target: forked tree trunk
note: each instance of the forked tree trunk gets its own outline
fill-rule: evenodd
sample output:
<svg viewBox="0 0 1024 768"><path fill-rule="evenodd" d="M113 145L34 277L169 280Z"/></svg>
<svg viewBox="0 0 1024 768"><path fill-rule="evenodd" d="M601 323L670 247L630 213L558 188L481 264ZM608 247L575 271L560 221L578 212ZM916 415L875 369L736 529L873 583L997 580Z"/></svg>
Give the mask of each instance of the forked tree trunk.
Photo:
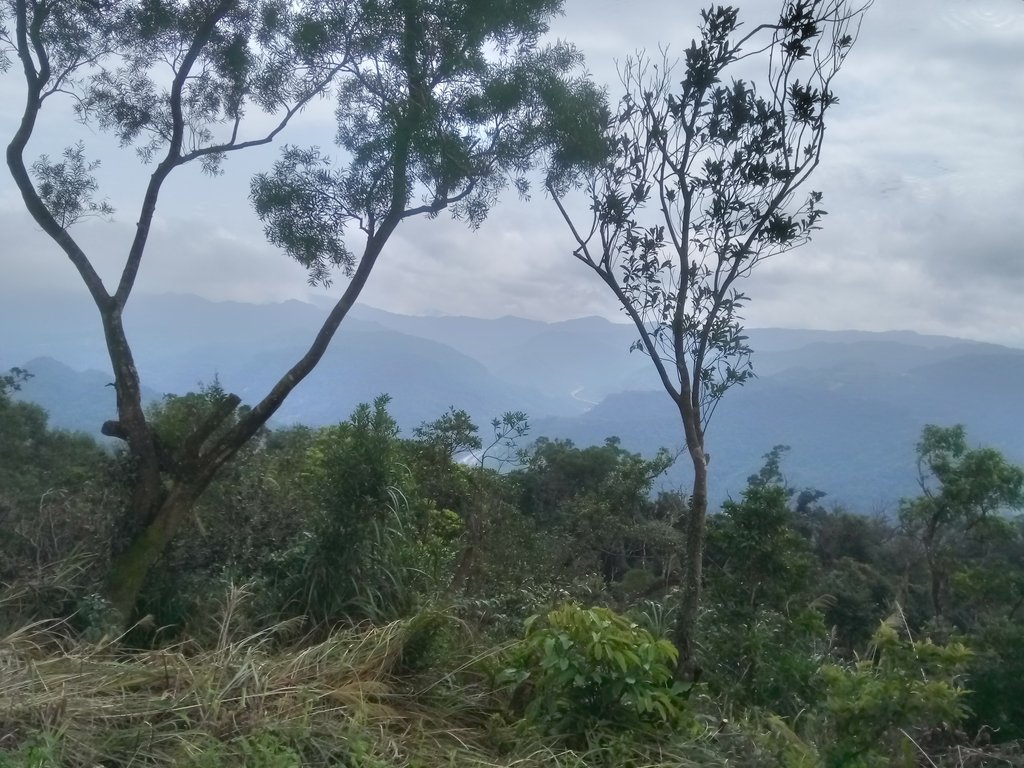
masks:
<svg viewBox="0 0 1024 768"><path fill-rule="evenodd" d="M106 596L125 624L129 623L147 575L186 520L196 502L211 484L219 472L273 415L292 391L313 369L322 357L337 330L358 297L384 245L400 221L400 216L392 215L383 221L375 237L371 238L349 285L330 313L303 357L283 375L262 401L248 411L223 436L206 441L234 412L240 401L236 395L228 396L184 445L181 455L172 456L162 455L144 413L138 376L121 324L119 311L112 312L104 302L97 302L103 320L117 384L119 421L104 424L104 434L125 440L136 463L136 474L129 513L140 526L141 532L134 536L126 550L115 558L107 584Z"/></svg>

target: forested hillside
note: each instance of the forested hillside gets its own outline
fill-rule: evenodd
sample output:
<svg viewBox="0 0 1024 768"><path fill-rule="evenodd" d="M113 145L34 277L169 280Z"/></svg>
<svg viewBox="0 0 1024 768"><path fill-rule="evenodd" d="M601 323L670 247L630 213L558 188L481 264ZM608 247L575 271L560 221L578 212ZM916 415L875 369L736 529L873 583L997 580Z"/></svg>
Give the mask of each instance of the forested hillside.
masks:
<svg viewBox="0 0 1024 768"><path fill-rule="evenodd" d="M403 439L383 397L335 426L266 429L202 498L189 524L148 578L128 634L97 593L123 540L120 515L129 465L88 438L50 429L42 409L9 397L23 377L9 373L0 405L0 532L0 630L5 672L0 684L6 765L353 765L886 765L919 759L935 765L1016 765L1024 715L1020 645L1024 640L1024 525L1008 512L1021 504L1024 473L993 450L972 448L962 429L929 427L917 440L922 486L888 519L854 514L785 484L788 456L782 447L768 452L740 495L709 520L704 616L697 683L672 683L675 648L669 643L685 495L651 492L671 458L637 456L613 440L586 449L563 441L526 442L522 423L512 414L494 428L477 429L464 411L442 412ZM161 399L150 411L165 444L173 447L224 394L211 388L201 394ZM485 456L505 471L480 466Z"/></svg>
<svg viewBox="0 0 1024 768"><path fill-rule="evenodd" d="M786 475L793 486L820 488L831 500L863 513L894 513L901 497L915 492L913 442L926 423L965 424L974 442L995 446L1015 461L1024 462L1024 402L1015 383L1024 379L1024 350L958 339L914 334L751 329L755 378L729 395L714 415L715 501L738 496L763 455L777 443L791 446ZM633 336L629 326L595 318L552 324L515 318L411 317L358 306L324 361L279 411L275 423L324 426L345 418L357 404L387 392L392 398L390 410L404 435L454 404L482 424L507 410L525 411L531 422L530 438L571 439L581 447L600 446L608 436L618 436L626 448L652 458L662 447L674 452L683 444L670 403L658 394L649 362L640 352L628 352ZM320 321L324 310L299 302L265 305L205 301L189 296L157 296L138 306L134 319L149 401L165 393L184 393L215 380L247 401L264 389ZM52 302L8 302L0 307L0 322L25 329L0 350L0 365L23 367L34 374L17 396L46 407L55 426L98 434L100 425L115 412L109 367L94 331L91 345L48 324ZM91 331L96 323L85 301L58 300L69 326ZM687 485L682 467L672 467L656 487L679 490Z"/></svg>

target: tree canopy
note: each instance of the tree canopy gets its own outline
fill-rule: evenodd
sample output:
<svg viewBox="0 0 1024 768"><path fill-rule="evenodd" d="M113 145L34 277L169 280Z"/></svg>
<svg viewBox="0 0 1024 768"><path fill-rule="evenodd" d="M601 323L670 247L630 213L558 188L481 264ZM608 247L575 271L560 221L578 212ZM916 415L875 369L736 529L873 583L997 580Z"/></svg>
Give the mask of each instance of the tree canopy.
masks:
<svg viewBox="0 0 1024 768"><path fill-rule="evenodd" d="M116 383L118 414L102 431L125 442L138 468L130 511L140 532L112 573L109 593L128 615L146 573L219 470L256 434L318 362L358 296L391 235L405 219L449 210L476 228L509 182L526 195L528 170L541 164L548 184L557 189L599 148L603 95L580 73L581 56L569 43L540 44L549 17L560 9L560 0L450 3L427 0L339 0L332 2L265 0L110 0L90 1L8 0L0 7L0 46L23 80L26 98L18 127L6 150L7 164L29 214L76 267L100 314ZM267 238L307 268L310 282L328 284L339 270L348 284L307 350L262 398L242 413L238 396L225 392L173 452L164 451L143 408L141 382L122 317L145 256L164 183L176 169L195 164L215 176L232 153L274 142L307 105L328 94L337 98L336 158L319 148L285 145L275 166L252 180L251 201L265 225ZM107 130L151 168L117 286L108 289L72 229L86 216L115 214L101 196L85 143L72 144L58 161L44 156L30 163L25 154L41 123L61 114L48 108L55 99L70 99L76 118L91 129Z"/></svg>
<svg viewBox="0 0 1024 768"><path fill-rule="evenodd" d="M583 186L591 216L573 217L555 188L550 189L575 242L573 254L605 283L638 331L634 347L649 356L666 391L678 408L694 474L686 553L685 604L678 626L681 668L693 661L692 632L698 613L708 482L705 430L718 402L729 388L743 384L752 374L749 345L742 331L743 279L765 260L807 243L822 217L821 194L810 190L800 203L795 199L820 163L828 111L838 102L832 84L854 43L862 16L870 2L857 6L845 0L801 0L784 3L777 19L746 28L735 7L713 6L701 12L698 36L685 51L680 77L672 60L655 61L643 54L626 60L620 72L625 94L606 127L609 157ZM747 81L732 73L759 68L758 81Z"/></svg>

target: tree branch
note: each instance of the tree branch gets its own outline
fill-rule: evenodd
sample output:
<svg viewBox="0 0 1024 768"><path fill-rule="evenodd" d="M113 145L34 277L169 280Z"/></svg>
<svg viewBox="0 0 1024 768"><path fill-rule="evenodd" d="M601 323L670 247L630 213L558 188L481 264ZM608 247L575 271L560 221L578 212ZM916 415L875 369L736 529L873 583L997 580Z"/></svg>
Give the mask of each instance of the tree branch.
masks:
<svg viewBox="0 0 1024 768"><path fill-rule="evenodd" d="M191 69L212 37L218 23L224 18L234 5L234 0L221 0L199 26L189 47L182 59L171 87L169 102L172 120L172 128L166 155L151 176L143 201L135 234L113 301L119 308L123 308L134 285L148 239L162 185L174 167L180 163L185 124L182 109L182 92Z"/></svg>
<svg viewBox="0 0 1024 768"><path fill-rule="evenodd" d="M78 243L60 224L45 205L34 185L24 160L24 152L33 133L42 104L41 96L49 78L48 60L40 38L41 20L35 17L29 27L25 0L16 3L16 28L17 54L22 64L27 86L26 101L19 125L6 150L7 165L29 213L44 232L63 250L79 273L97 306L103 308L109 303L110 297L99 275ZM37 73L32 57L32 50L41 51L40 68Z"/></svg>

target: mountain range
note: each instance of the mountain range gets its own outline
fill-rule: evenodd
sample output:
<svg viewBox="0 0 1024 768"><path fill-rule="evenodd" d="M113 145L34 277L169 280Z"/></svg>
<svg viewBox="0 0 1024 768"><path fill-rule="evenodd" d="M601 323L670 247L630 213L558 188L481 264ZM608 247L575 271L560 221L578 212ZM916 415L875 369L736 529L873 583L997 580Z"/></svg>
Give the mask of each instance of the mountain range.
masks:
<svg viewBox="0 0 1024 768"><path fill-rule="evenodd" d="M1016 462L1024 462L1024 350L967 340L901 331L885 332L750 329L757 378L728 393L713 416L707 439L715 501L738 494L766 452L778 443L791 446L783 467L792 486L821 488L834 501L864 512L893 512L900 498L916 492L914 445L924 424L966 424L971 443L995 446ZM568 438L580 445L599 444L614 435L629 449L651 455L661 446L677 451L683 442L678 417L645 356L628 350L636 335L631 326L592 316L553 324L519 318L413 317L357 306L343 324L323 361L275 415L275 423L321 425L345 419L355 406L387 391L392 397L391 412L405 432L453 407L466 409L485 430L491 418L511 409L529 413L533 437ZM129 306L125 320L148 398L185 392L216 378L224 388L254 403L304 350L328 308L298 301L264 305L209 301L190 295L145 296ZM112 379L96 310L81 296L6 298L0 305L0 369L20 365L34 375L19 395L46 407L54 426L97 434L101 421L114 415ZM683 456L663 480L663 487L686 489L686 460Z"/></svg>

